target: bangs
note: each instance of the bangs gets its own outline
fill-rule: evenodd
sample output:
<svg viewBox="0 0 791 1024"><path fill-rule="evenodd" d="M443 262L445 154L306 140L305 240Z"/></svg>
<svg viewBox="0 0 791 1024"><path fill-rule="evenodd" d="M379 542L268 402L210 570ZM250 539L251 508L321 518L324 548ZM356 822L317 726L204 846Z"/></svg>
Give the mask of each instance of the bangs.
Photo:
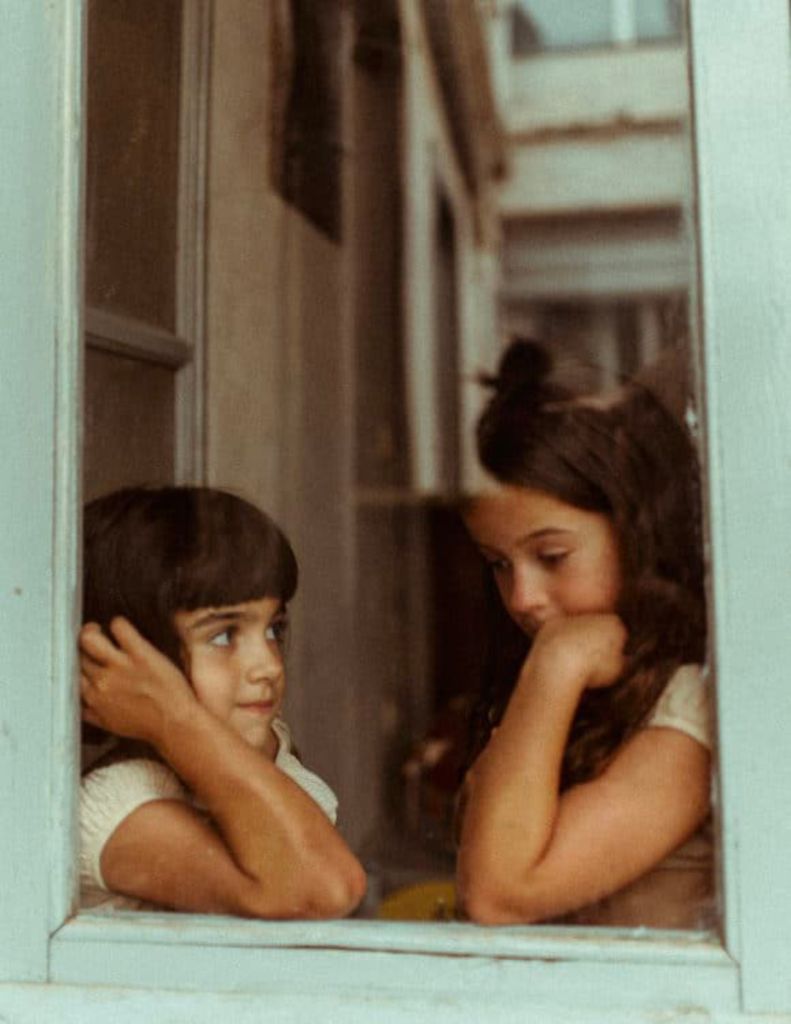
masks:
<svg viewBox="0 0 791 1024"><path fill-rule="evenodd" d="M288 603L296 592L298 577L296 558L286 536L266 514L243 499L227 492L198 487L168 487L159 489L131 488L91 501L85 512L83 606L83 621L96 621L105 631L114 617L123 616L131 621L147 639L178 664L179 644L172 624L175 612L228 605L269 597Z"/></svg>
<svg viewBox="0 0 791 1024"><path fill-rule="evenodd" d="M239 498L226 492L197 490L191 492L181 527L171 572L167 573L169 584L163 592L164 613L239 603L266 597L277 598L286 604L296 592L298 574L296 559L289 543L275 523L263 512Z"/></svg>
<svg viewBox="0 0 791 1024"><path fill-rule="evenodd" d="M196 558L189 558L175 567L165 598L164 612L191 611L201 608L236 604L265 597L276 598L285 604L291 600L297 588L297 566L291 547L279 531L262 531L257 535L221 535L196 540Z"/></svg>

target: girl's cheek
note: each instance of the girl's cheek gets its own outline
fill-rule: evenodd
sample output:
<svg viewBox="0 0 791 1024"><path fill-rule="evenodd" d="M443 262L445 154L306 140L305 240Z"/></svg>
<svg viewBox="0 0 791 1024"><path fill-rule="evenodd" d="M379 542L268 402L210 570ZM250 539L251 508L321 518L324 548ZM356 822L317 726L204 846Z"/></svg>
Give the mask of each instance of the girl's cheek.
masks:
<svg viewBox="0 0 791 1024"><path fill-rule="evenodd" d="M179 666L189 681L191 682L191 678L193 674L193 665L194 661L191 649L184 645L182 645L180 651Z"/></svg>

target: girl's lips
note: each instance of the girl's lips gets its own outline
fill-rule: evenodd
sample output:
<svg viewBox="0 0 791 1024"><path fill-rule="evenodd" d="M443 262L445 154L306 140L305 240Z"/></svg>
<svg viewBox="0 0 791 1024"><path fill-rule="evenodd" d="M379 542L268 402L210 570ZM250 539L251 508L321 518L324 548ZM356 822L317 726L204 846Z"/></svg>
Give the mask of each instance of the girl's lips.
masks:
<svg viewBox="0 0 791 1024"><path fill-rule="evenodd" d="M262 701L260 702L253 702L241 705L242 709L254 714L268 714L275 708L275 701Z"/></svg>

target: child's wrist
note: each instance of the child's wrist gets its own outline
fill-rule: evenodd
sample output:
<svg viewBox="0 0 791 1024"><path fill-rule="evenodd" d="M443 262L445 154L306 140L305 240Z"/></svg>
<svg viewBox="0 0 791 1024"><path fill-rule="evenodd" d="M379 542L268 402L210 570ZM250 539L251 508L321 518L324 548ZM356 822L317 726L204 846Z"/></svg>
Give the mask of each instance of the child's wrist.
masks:
<svg viewBox="0 0 791 1024"><path fill-rule="evenodd" d="M578 698L588 685L589 666L579 653L560 644L536 644L531 652L524 665L520 675L519 684L532 689L543 687L557 696L560 692L568 692L569 696Z"/></svg>
<svg viewBox="0 0 791 1024"><path fill-rule="evenodd" d="M198 701L194 700L181 702L175 706L169 707L160 722L155 736L151 737L151 742L167 760L169 754L184 746L185 743L191 744L193 739L197 738L216 721Z"/></svg>

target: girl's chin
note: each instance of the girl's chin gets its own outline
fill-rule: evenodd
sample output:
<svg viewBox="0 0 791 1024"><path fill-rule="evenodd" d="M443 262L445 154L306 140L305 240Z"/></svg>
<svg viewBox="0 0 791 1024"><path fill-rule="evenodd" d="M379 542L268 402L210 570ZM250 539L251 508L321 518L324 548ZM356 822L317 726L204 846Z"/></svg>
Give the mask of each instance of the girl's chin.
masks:
<svg viewBox="0 0 791 1024"><path fill-rule="evenodd" d="M515 619L515 623L521 632L530 639L534 639L541 627L541 623L537 623L531 620Z"/></svg>
<svg viewBox="0 0 791 1024"><path fill-rule="evenodd" d="M252 722L248 721L241 723L237 722L235 730L248 745L263 753L272 760L276 754L278 749L278 741L271 726L274 714L266 720L260 718Z"/></svg>

